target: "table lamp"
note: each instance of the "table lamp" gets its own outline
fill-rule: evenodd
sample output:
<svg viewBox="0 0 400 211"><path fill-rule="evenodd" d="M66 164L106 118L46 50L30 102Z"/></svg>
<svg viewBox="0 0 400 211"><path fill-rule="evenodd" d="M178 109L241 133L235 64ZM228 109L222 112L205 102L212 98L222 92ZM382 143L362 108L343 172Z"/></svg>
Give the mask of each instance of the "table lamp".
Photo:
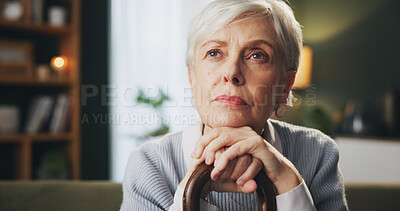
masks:
<svg viewBox="0 0 400 211"><path fill-rule="evenodd" d="M310 85L312 72L312 55L313 53L311 47L307 46L303 46L302 50L302 54L300 64L297 72L296 75L295 81L293 85L293 89L305 89Z"/></svg>

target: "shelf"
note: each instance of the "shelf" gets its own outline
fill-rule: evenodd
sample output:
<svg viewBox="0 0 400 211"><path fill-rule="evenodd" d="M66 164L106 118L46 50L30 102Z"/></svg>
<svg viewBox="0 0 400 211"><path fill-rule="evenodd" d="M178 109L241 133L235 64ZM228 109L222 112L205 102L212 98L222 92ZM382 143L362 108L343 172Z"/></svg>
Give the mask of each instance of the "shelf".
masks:
<svg viewBox="0 0 400 211"><path fill-rule="evenodd" d="M7 169L11 173L4 176L11 179L31 180L35 178L35 158L48 148L58 148L65 153L69 163L68 170L70 179L80 179L80 123L79 119L80 111L80 52L81 48L80 41L81 12L80 8L81 0L71 0L43 1L43 20L47 20L46 14L49 7L59 5L65 7L67 20L66 25L59 27L51 25L46 21L40 22L30 21L33 13L32 0L19 0L24 6L24 15L20 21L9 21L0 16L0 36L6 43L14 43L18 44L29 43L34 47L32 49L23 51L27 56L33 57L22 64L16 63L12 64L3 62L0 66L0 89L2 93L0 101L17 105L20 111L20 125L26 125L27 116L31 107L30 103L36 96L47 95L55 98L61 94L65 94L69 100L64 109L68 109L70 118L66 126L70 131L53 134L49 132L44 132L37 134L30 134L22 132L14 134L0 134L0 159L4 161L0 163L0 170ZM74 62L69 63L68 72L56 74L50 71L46 80L38 79L35 66L43 63L47 64L52 57L58 55L64 55ZM48 110L54 114L55 110Z"/></svg>
<svg viewBox="0 0 400 211"><path fill-rule="evenodd" d="M54 79L40 80L36 78L26 77L2 77L4 76L0 77L0 85L14 85L33 86L69 86L73 84L70 80L62 79Z"/></svg>
<svg viewBox="0 0 400 211"><path fill-rule="evenodd" d="M366 141L389 141L400 142L400 137L396 137L378 136L367 136L363 135L349 134L340 134L342 135L337 135L333 138L336 139L342 139L342 138L355 140Z"/></svg>
<svg viewBox="0 0 400 211"><path fill-rule="evenodd" d="M4 135L0 135L0 142L18 142L22 141L27 140L35 142L50 141L67 141L72 140L72 136L70 133L54 134L49 134L43 133L45 134L22 134Z"/></svg>
<svg viewBox="0 0 400 211"><path fill-rule="evenodd" d="M18 31L30 32L45 35L65 36L70 34L70 28L68 27L56 27L41 23L31 23L19 21L14 21L0 20L0 28L7 29L20 30Z"/></svg>

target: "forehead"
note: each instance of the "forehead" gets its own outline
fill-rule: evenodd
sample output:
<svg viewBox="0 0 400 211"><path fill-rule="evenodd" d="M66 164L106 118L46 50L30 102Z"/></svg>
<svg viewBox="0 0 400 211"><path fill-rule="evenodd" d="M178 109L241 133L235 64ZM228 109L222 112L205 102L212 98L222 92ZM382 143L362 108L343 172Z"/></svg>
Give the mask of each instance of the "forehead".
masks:
<svg viewBox="0 0 400 211"><path fill-rule="evenodd" d="M265 43L269 43L270 47L275 51L279 50L277 36L274 28L270 21L264 17L252 17L250 18L246 18L232 23L223 28L207 38L200 42L198 46L201 48L216 42L214 41L221 41L220 44L225 43L228 45L242 45L247 44L251 41L258 41L258 43L264 43L259 41L265 41Z"/></svg>

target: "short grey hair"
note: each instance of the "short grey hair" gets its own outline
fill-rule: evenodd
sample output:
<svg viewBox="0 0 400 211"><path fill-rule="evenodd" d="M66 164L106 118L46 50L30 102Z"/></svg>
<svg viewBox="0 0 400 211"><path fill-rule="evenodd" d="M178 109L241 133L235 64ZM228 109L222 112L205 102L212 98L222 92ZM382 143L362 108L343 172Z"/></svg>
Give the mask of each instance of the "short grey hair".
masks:
<svg viewBox="0 0 400 211"><path fill-rule="evenodd" d="M302 42L302 32L300 24L297 21L291 8L282 0L216 0L206 6L199 15L198 15L192 20L187 41L186 64L189 67L193 68L194 66L196 46L208 37L232 23L246 18L257 17L266 17L272 24L277 34L279 47L282 53L283 63L283 70L293 70L297 71L301 54Z"/></svg>

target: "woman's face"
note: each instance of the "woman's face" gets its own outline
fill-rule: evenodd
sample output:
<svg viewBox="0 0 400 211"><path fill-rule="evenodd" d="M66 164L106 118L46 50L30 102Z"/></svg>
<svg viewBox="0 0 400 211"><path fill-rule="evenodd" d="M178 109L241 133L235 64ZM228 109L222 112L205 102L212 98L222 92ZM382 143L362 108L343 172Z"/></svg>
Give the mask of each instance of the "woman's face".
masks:
<svg viewBox="0 0 400 211"><path fill-rule="evenodd" d="M266 121L271 114L276 103L286 102L287 94L291 87L287 74L283 74L283 66L281 52L278 45L278 40L274 28L265 18L256 17L242 20L229 25L198 44L195 50L195 60L193 69L189 69L189 75L195 101L195 106L205 124L211 128L225 126L233 127L250 126L256 131L261 131Z"/></svg>

